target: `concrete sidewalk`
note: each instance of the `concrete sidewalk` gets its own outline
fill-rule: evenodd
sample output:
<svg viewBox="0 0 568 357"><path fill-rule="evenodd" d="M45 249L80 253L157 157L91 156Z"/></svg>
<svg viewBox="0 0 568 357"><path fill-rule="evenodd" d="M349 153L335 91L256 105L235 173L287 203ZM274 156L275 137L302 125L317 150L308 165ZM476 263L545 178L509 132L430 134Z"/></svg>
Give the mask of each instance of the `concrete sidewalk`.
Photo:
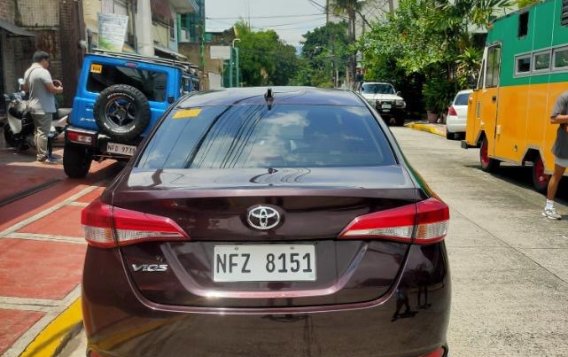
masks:
<svg viewBox="0 0 568 357"><path fill-rule="evenodd" d="M112 162L94 163L88 178L81 180L66 179L62 165L48 165L36 162L33 149L26 153L17 153L0 142L0 231L0 322L0 356L54 356L82 326L81 311L79 302L82 268L86 246L80 222L80 211L103 191L108 179L118 173L117 165ZM63 155L60 146L53 152Z"/></svg>

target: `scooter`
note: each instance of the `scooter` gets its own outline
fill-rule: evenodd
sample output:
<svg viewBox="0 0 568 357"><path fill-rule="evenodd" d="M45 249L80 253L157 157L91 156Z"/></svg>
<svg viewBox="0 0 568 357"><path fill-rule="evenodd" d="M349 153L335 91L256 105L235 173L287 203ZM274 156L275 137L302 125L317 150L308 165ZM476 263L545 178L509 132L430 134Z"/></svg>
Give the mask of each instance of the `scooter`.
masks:
<svg viewBox="0 0 568 357"><path fill-rule="evenodd" d="M24 91L19 91L8 95L4 94L4 99L7 104L7 122L4 126L3 130L5 140L8 146L13 147L19 152L27 150L31 147L35 147L34 136L35 128L31 114L26 108ZM52 152L53 141L63 137L63 133L67 125L69 115L72 108L59 108L54 115L50 132L48 135L48 155L51 156ZM23 79L19 79L20 89L23 85Z"/></svg>

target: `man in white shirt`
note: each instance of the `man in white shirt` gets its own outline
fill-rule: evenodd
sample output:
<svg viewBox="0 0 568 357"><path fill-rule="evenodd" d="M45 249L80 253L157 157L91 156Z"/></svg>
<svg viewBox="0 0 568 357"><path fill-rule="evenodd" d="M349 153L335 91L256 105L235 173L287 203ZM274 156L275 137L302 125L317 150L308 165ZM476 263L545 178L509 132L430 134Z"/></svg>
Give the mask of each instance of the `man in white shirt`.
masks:
<svg viewBox="0 0 568 357"><path fill-rule="evenodd" d="M49 66L49 54L42 51L36 51L33 56L33 63L26 71L24 77L25 82L24 88L29 94L29 104L35 127L35 134L34 138L37 150L37 161L45 163L57 163L51 158L49 158L47 154L48 135L51 127L51 123L53 115L56 111L55 98L54 94L59 94L63 92L63 88L60 81L56 80L52 80L51 74L47 69Z"/></svg>

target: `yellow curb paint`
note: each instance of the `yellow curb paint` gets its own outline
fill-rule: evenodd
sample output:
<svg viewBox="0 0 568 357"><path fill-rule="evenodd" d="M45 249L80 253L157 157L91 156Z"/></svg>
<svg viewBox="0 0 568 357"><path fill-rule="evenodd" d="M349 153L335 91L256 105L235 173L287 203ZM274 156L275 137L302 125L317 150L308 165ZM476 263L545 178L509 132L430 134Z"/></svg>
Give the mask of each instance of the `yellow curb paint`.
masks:
<svg viewBox="0 0 568 357"><path fill-rule="evenodd" d="M68 338L68 334L80 323L82 323L81 298L77 298L73 303L42 330L35 339L31 342L20 356L21 357L49 357L53 356L64 341Z"/></svg>
<svg viewBox="0 0 568 357"><path fill-rule="evenodd" d="M409 123L407 127L418 130L423 131L429 132L440 136L445 136L445 133L442 132L436 128L428 125L426 124L413 123Z"/></svg>

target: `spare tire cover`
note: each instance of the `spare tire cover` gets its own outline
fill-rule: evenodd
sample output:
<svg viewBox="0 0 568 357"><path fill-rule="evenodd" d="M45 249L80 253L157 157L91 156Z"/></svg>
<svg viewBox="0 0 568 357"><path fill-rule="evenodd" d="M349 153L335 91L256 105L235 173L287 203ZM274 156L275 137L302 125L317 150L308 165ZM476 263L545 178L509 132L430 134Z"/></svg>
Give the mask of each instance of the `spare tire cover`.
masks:
<svg viewBox="0 0 568 357"><path fill-rule="evenodd" d="M142 133L146 128L150 121L151 114L148 100L142 92L133 86L125 85L113 85L101 91L94 105L94 118L101 131L109 136L113 139L120 141L128 141L134 139Z"/></svg>

